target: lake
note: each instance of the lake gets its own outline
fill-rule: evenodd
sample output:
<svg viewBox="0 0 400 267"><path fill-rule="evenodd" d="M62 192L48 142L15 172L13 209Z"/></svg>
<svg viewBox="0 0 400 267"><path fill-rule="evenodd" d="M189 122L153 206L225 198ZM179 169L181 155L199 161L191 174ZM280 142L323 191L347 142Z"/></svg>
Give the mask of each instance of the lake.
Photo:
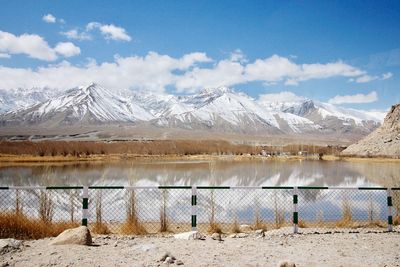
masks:
<svg viewBox="0 0 400 267"><path fill-rule="evenodd" d="M400 186L400 164L395 162L374 162L362 161L358 162L306 160L300 161L259 160L245 161L136 161L121 160L123 161L100 162L39 164L20 166L0 166L0 184L4 186L23 186L88 185L133 185L142 186L165 185L216 185L239 186L282 186L286 185L295 186Z"/></svg>

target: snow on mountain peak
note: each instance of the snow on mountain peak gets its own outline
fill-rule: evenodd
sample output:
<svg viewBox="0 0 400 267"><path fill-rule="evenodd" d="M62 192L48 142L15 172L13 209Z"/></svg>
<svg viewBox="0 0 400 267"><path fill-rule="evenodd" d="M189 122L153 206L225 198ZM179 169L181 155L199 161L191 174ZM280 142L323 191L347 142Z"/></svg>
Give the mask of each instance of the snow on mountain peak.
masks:
<svg viewBox="0 0 400 267"><path fill-rule="evenodd" d="M199 93L199 95L222 95L226 93L231 93L235 92L231 89L227 87L222 86L220 87L210 88L206 88L202 89Z"/></svg>

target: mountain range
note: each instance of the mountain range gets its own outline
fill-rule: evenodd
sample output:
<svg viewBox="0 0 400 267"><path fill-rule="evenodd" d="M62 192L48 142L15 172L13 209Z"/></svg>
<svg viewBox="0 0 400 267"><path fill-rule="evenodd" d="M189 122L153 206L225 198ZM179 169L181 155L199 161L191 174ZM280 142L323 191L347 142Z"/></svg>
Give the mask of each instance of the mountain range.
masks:
<svg viewBox="0 0 400 267"><path fill-rule="evenodd" d="M146 92L135 92L129 91L113 92L94 83L84 86L74 88L65 92L60 92L48 89L42 90L26 90L0 91L0 131L9 127L22 126L26 129L32 127L47 129L53 129L59 127L105 126L109 127L131 125L164 129L184 129L189 131L202 130L223 133L290 135L317 135L326 134L339 136L343 134L354 135L356 139L369 133L379 126L385 116L385 112L373 112L345 108L304 98L300 100L291 102L277 102L266 100L256 100L245 94L225 87L205 89L196 94L191 95L179 96Z"/></svg>

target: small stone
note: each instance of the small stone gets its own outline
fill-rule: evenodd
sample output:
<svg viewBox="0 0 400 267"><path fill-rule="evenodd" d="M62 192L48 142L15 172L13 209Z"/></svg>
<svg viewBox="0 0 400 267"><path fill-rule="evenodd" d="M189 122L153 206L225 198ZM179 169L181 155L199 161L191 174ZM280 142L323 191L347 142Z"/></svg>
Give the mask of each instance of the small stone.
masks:
<svg viewBox="0 0 400 267"><path fill-rule="evenodd" d="M164 262L164 263L169 264L173 264L174 263L174 259L171 257L167 257Z"/></svg>
<svg viewBox="0 0 400 267"><path fill-rule="evenodd" d="M176 265L184 265L184 264L181 260L177 260L176 263Z"/></svg>
<svg viewBox="0 0 400 267"><path fill-rule="evenodd" d="M197 231L189 231L191 232L186 232L174 235L175 240L176 239L193 240L205 240L205 236L200 233Z"/></svg>
<svg viewBox="0 0 400 267"><path fill-rule="evenodd" d="M22 243L22 241L14 239L8 238L10 239L0 239L0 255L2 254L16 250L17 250L21 247Z"/></svg>
<svg viewBox="0 0 400 267"><path fill-rule="evenodd" d="M211 237L213 240L222 241L221 234L219 233L213 233L211 236Z"/></svg>
<svg viewBox="0 0 400 267"><path fill-rule="evenodd" d="M285 260L280 262L279 262L277 266L280 267L296 267L295 263L287 260Z"/></svg>
<svg viewBox="0 0 400 267"><path fill-rule="evenodd" d="M162 262L164 262L169 256L170 258L173 257L170 252L165 252L162 256L159 261Z"/></svg>
<svg viewBox="0 0 400 267"><path fill-rule="evenodd" d="M236 237L239 238L244 238L248 237L248 234L244 233L240 233L236 234Z"/></svg>

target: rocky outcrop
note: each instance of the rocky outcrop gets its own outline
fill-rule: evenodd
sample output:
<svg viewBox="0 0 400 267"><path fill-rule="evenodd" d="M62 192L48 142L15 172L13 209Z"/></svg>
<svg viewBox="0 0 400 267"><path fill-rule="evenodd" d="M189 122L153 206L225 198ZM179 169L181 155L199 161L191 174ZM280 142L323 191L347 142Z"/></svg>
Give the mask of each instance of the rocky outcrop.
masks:
<svg viewBox="0 0 400 267"><path fill-rule="evenodd" d="M59 235L53 240L50 243L50 245L66 245L70 244L81 245L90 245L92 244L92 240L90 232L88 228L84 226L82 226L75 228L66 230Z"/></svg>
<svg viewBox="0 0 400 267"><path fill-rule="evenodd" d="M385 118L384 122L382 126L360 141L350 146L341 153L344 155L375 156L379 156L400 157L400 104L398 104L393 106Z"/></svg>

